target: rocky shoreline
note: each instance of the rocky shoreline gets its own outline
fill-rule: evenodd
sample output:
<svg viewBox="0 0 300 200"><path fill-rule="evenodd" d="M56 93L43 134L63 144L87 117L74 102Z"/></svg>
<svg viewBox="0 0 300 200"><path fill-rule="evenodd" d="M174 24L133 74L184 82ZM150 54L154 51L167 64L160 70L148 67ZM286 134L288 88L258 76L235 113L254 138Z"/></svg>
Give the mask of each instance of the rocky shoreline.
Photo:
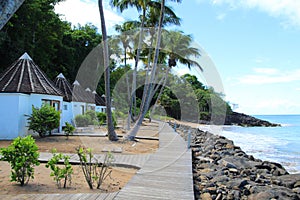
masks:
<svg viewBox="0 0 300 200"><path fill-rule="evenodd" d="M241 113L236 112L232 112L232 113L227 115L225 119L225 125L231 125L248 126L246 127L253 126L260 126L269 127L280 126L280 124L271 123L265 120L263 120L256 118L252 116Z"/></svg>
<svg viewBox="0 0 300 200"><path fill-rule="evenodd" d="M211 133L202 131L182 124L177 124L177 131L186 141L188 136L187 132L191 129L191 146L193 158L193 172L195 199L202 199L207 200L214 199L219 200L228 199L241 200L281 199L297 200L300 199L300 174L289 174L285 168L279 163L264 161L255 158L251 155L247 155L240 147L234 145L234 142L222 136L218 136ZM171 122L170 126L175 126Z"/></svg>

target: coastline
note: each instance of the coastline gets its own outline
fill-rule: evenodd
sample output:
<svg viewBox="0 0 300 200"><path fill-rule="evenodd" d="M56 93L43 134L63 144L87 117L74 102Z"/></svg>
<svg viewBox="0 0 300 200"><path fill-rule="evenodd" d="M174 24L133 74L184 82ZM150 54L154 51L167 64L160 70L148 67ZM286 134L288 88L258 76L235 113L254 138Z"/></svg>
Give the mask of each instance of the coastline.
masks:
<svg viewBox="0 0 300 200"><path fill-rule="evenodd" d="M251 155L247 155L241 148L235 145L233 141L226 138L226 137L214 134L207 131L203 131L199 130L195 123L176 122L177 131L183 138L188 139L187 133L190 129L192 134L191 143L193 158L194 190L196 199L269 199L273 198L280 199L300 199L300 174L289 174L287 170L280 164L275 162L265 161L255 158ZM174 122L169 124L174 127Z"/></svg>

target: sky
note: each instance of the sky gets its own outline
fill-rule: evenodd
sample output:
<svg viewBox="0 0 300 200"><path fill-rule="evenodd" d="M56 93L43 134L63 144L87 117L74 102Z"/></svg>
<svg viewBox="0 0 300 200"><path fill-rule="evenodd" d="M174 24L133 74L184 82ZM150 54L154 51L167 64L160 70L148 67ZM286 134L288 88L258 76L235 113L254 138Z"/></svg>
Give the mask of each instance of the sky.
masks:
<svg viewBox="0 0 300 200"><path fill-rule="evenodd" d="M300 114L300 0L183 0L181 4L176 4L167 0L167 5L172 7L177 15L182 19L181 26L175 28L193 36L194 41L201 46L212 61L221 78L226 100L239 105L235 111L253 115L274 114ZM66 0L55 7L57 13L63 14L62 18L71 22L75 25L79 23L84 24L88 22L100 27L99 13L96 0ZM108 1L104 1L105 15L108 30L108 34L115 34L112 26L133 19L137 16L134 9L120 13L110 6ZM181 67L176 71L181 74L189 71ZM203 66L204 70L209 71L209 66Z"/></svg>

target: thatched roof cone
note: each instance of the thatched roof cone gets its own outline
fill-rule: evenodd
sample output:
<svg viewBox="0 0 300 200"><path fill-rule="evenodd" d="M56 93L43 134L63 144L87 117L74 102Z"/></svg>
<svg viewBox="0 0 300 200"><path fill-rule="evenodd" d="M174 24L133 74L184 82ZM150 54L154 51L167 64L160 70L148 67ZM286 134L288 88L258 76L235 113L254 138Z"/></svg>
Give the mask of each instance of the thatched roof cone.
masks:
<svg viewBox="0 0 300 200"><path fill-rule="evenodd" d="M30 93L43 94L61 96L63 96L62 92L58 89L55 85L46 75L34 62L28 54L25 53L16 61L0 75L0 93L19 93L32 94Z"/></svg>

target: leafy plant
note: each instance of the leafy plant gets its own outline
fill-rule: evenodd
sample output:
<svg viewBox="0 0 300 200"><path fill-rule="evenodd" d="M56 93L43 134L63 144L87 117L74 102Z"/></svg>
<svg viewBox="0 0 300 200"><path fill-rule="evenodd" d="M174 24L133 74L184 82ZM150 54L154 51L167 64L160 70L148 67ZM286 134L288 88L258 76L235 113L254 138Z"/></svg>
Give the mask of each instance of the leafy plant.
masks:
<svg viewBox="0 0 300 200"><path fill-rule="evenodd" d="M73 134L75 130L75 127L70 124L71 123L66 122L65 125L65 127L63 129L67 138L68 141L68 137L69 135L73 135Z"/></svg>
<svg viewBox="0 0 300 200"><path fill-rule="evenodd" d="M88 115L77 115L75 118L75 120L76 126L81 127L87 127L89 124L91 120L90 116Z"/></svg>
<svg viewBox="0 0 300 200"><path fill-rule="evenodd" d="M60 112L55 110L55 108L49 105L45 104L43 104L41 108L36 108L32 105L32 114L28 116L29 126L28 125L29 130L32 130L36 132L41 136L39 137L45 137L48 132L51 136L51 131L56 128L59 127L60 119Z"/></svg>
<svg viewBox="0 0 300 200"><path fill-rule="evenodd" d="M101 125L105 123L106 121L106 113L98 112L97 111L97 116L98 120ZM112 118L114 127L118 126L117 125L117 122L115 113L113 111L112 116Z"/></svg>
<svg viewBox="0 0 300 200"><path fill-rule="evenodd" d="M90 116L90 120L89 124L93 124L91 122L95 120L97 120L97 115L96 111L93 110L89 110L85 112L85 116L86 115Z"/></svg>
<svg viewBox="0 0 300 200"><path fill-rule="evenodd" d="M38 166L40 164L38 160L39 157L38 148L32 136L28 136L23 138L19 137L13 140L12 144L6 148L0 148L0 153L2 156L1 160L9 162L11 166L11 181L15 181L20 183L22 185L27 184L30 178L34 179L34 166Z"/></svg>
<svg viewBox="0 0 300 200"><path fill-rule="evenodd" d="M58 188L61 188L61 183L62 179L64 183L62 188L66 188L67 187L67 183L69 180L69 185L71 185L71 175L73 174L73 170L72 166L69 162L70 156L64 155L61 153L57 153L56 149L52 149L52 151L53 157L47 162L46 167L51 169L52 171L49 176L53 176ZM64 167L62 168L60 168L58 164L62 159L64 163L63 162Z"/></svg>
<svg viewBox="0 0 300 200"><path fill-rule="evenodd" d="M105 123L106 119L106 114L102 112L97 112L97 118L100 124L101 125Z"/></svg>
<svg viewBox="0 0 300 200"><path fill-rule="evenodd" d="M100 189L101 186L108 176L110 176L112 171L111 168L112 163L113 159L113 155L109 152L106 154L103 163L99 163L99 161L93 156L91 148L86 149L82 147L78 147L76 150L80 160L81 167L85 177L90 189L94 188L95 181L97 185L97 189Z"/></svg>

